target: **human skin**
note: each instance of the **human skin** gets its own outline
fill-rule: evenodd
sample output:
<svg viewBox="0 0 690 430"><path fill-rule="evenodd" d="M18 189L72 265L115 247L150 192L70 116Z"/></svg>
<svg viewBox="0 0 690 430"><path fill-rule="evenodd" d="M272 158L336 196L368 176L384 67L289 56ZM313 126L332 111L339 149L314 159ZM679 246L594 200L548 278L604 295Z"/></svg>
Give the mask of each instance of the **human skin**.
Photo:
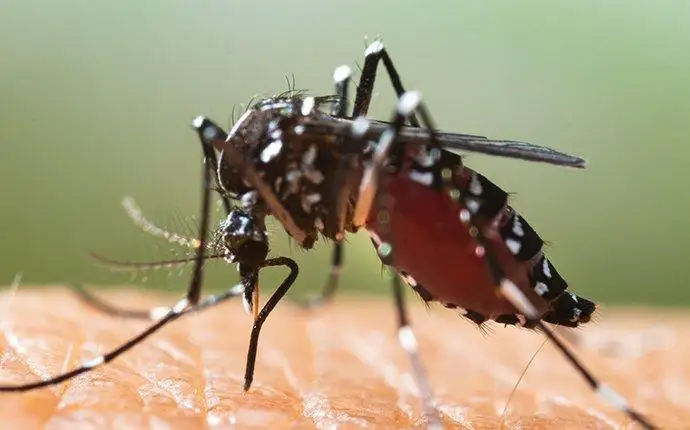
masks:
<svg viewBox="0 0 690 430"><path fill-rule="evenodd" d="M390 299L338 297L332 306L308 312L282 302L268 320L262 332L254 382L248 393L241 390L251 318L237 302L228 302L210 310L175 321L112 363L58 386L25 393L0 393L0 428L174 428L328 428L337 423L338 428L421 428L421 410L406 358L395 338L395 313ZM484 332L442 307L427 309L408 294L414 328L446 428L501 428L502 412L525 366L544 340L537 332L493 324ZM598 321L565 335L590 367L663 428L682 428L690 419L687 397L690 366L687 361L690 319L675 312L602 309ZM109 317L84 305L64 288L22 288L0 295L0 383L29 382L52 375L113 348L145 327L149 323ZM549 344L537 354L511 400L505 419L505 427L542 429L627 428L630 424L624 416L601 402ZM141 308L174 303L177 298L129 289L110 289L101 294L111 302Z"/></svg>

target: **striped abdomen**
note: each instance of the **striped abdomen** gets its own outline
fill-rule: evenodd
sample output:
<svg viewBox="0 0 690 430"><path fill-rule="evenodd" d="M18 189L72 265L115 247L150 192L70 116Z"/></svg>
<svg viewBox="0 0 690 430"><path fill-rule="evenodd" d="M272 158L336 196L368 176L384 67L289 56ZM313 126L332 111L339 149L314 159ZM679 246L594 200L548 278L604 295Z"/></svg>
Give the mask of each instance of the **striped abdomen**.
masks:
<svg viewBox="0 0 690 430"><path fill-rule="evenodd" d="M382 231L377 221L378 208L372 212L368 228L374 237L393 244L395 265L425 301L438 301L451 308L462 308L462 315L480 324L490 318L500 323L525 325L525 317L514 313L514 308L506 301L495 294L493 282L486 265L486 260L466 224L460 220L460 211L466 209L473 212L478 226L482 229L492 253L496 256L507 276L524 290L530 289L549 303L541 316L546 322L573 327L588 321L595 308L594 303L566 291L567 284L543 253L543 241L526 220L507 204L508 194L482 175L461 165L459 155L443 151L440 164L455 167L454 183L468 197L467 207L449 198L430 177L430 167L414 163L385 178L382 183L389 196L390 231Z"/></svg>

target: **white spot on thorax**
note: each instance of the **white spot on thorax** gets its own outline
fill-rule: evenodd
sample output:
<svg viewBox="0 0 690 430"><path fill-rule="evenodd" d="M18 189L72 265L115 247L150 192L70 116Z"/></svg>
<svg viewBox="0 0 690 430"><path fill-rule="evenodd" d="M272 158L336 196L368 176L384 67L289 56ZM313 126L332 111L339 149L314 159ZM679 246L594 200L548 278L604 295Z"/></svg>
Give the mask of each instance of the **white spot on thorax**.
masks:
<svg viewBox="0 0 690 430"><path fill-rule="evenodd" d="M261 162L267 163L275 158L279 154L281 149L283 149L283 140L275 140L267 145L261 153Z"/></svg>
<svg viewBox="0 0 690 430"><path fill-rule="evenodd" d="M317 154L317 149L316 147L313 143L304 153L302 157L302 164L308 166L313 164L316 158Z"/></svg>
<svg viewBox="0 0 690 430"><path fill-rule="evenodd" d="M304 116L308 116L312 111L315 105L315 99L312 97L306 97L302 102L301 110L301 114Z"/></svg>
<svg viewBox="0 0 690 430"><path fill-rule="evenodd" d="M302 206L303 210L307 213L310 213L313 205L321 200L321 195L317 193L313 193L311 194L304 194L302 198Z"/></svg>
<svg viewBox="0 0 690 430"><path fill-rule="evenodd" d="M370 125L370 121L364 117L358 117L352 122L351 127L352 132L357 138L364 136L368 129Z"/></svg>
<svg viewBox="0 0 690 430"><path fill-rule="evenodd" d="M249 191L241 196L241 201L242 207L246 209L254 206L258 200L258 193L255 191Z"/></svg>

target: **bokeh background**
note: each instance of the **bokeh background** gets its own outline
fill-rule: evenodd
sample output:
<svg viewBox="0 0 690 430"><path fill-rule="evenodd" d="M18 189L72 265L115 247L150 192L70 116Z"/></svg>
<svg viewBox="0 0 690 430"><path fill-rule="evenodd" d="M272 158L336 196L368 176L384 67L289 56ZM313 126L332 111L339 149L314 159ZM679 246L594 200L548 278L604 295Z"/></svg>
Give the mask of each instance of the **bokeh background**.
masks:
<svg viewBox="0 0 690 430"><path fill-rule="evenodd" d="M690 2L547 2L446 2L200 1L116 2L3 0L0 4L0 234L0 285L9 284L20 271L26 284L81 282L97 285L133 285L183 292L189 270L135 274L112 273L94 264L85 256L88 250L125 260L150 260L185 254L137 229L119 205L123 197L131 194L151 219L173 230L193 235L200 194L200 147L189 125L192 117L203 113L229 127L232 113L253 96L268 95L286 90L285 76L294 74L298 86L320 95L332 91L331 74L336 65L361 63L366 42L381 34L408 88L420 88L441 129L535 142L587 157L591 167L580 171L472 155L467 163L515 194L513 203L551 244L547 253L577 292L608 304L687 305L690 301L687 272L690 247L688 186L690 155ZM364 234L350 238L343 281L344 292L388 292L377 258ZM292 294L301 296L320 287L328 272L329 246L322 244L309 254L290 246L285 233L273 224L273 254L291 255L302 264L302 275ZM219 263L210 265L207 286L216 290L237 281L235 268ZM371 115L387 118L395 102L386 78L380 80ZM262 274L264 289L272 288L283 274L276 268Z"/></svg>

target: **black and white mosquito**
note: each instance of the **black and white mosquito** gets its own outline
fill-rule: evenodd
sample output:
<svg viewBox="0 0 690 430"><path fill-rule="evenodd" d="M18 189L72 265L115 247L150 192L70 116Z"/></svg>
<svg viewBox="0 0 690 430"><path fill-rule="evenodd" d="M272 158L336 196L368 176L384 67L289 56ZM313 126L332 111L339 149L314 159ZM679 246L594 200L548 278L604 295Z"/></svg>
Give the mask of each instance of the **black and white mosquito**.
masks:
<svg viewBox="0 0 690 430"><path fill-rule="evenodd" d="M203 147L203 195L198 239L189 240L196 251L192 276L186 296L173 306L142 313L114 307L82 291L87 302L113 314L156 320L150 327L121 346L66 373L38 382L0 387L0 391L26 391L56 384L109 362L180 316L214 306L232 297L241 297L254 314L245 374L245 391L252 386L259 334L268 316L295 282L299 266L288 257L271 258L265 223L266 216L274 216L301 247L309 250L320 236L334 242L331 273L317 304L331 299L337 288L345 235L366 228L382 262L389 267L399 325L398 338L411 361L429 427L441 427L441 421L419 356L416 337L410 327L403 296L401 278L427 302L438 302L480 325L488 320L542 330L598 395L645 428L655 428L621 396L593 376L547 323L571 327L587 323L595 310L595 303L567 291L567 284L543 252L543 241L527 221L508 204L508 194L487 178L464 165L461 157L452 151L472 152L578 168L585 167L585 160L552 149L517 141L491 140L481 136L437 131L418 91L406 91L392 61L380 40L368 46L351 113L347 114L351 69L345 65L334 69L335 92L333 96L312 97L297 93L261 100L244 113L228 133L203 116L192 121ZM204 261L218 257L238 265L241 281L226 292L205 298L201 297ZM398 98L396 108L389 122L367 119L379 61L383 63ZM261 269L272 266L284 266L290 272L259 311L257 285ZM227 215L218 230L224 252L212 255L208 253L212 191L217 187Z"/></svg>

